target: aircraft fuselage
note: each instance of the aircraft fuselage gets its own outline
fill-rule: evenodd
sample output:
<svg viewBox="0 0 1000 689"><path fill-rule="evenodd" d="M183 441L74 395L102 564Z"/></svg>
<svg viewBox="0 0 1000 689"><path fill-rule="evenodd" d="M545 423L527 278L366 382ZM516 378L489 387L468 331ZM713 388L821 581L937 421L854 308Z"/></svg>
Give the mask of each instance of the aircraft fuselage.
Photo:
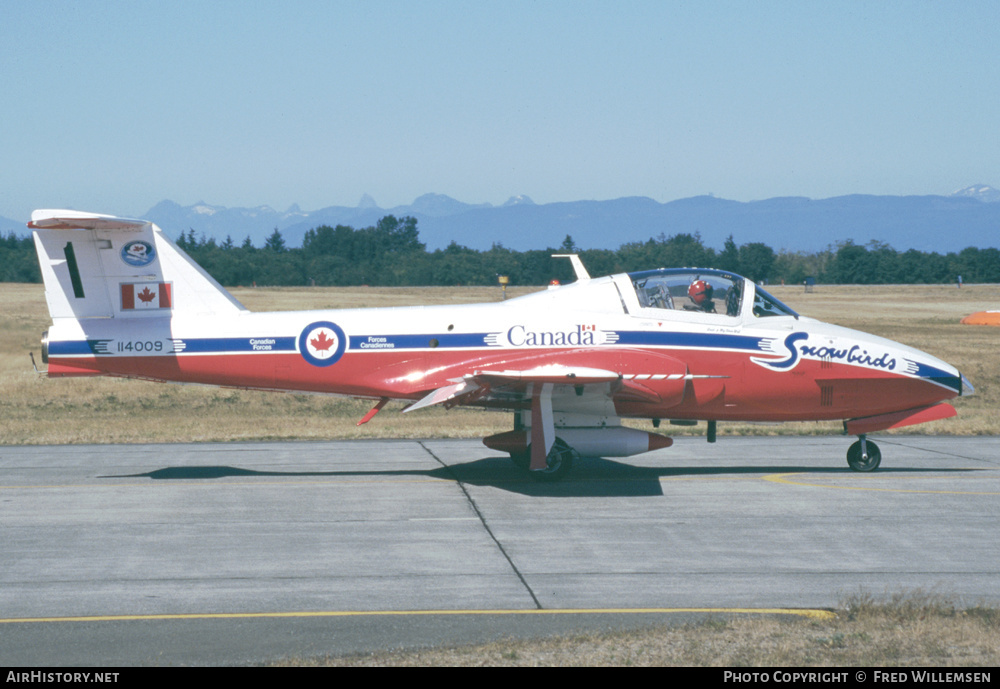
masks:
<svg viewBox="0 0 1000 689"><path fill-rule="evenodd" d="M347 395L356 397L415 399L473 370L505 368L530 360L534 364L572 360L572 365L617 370L623 378L653 394L614 400L619 416L754 421L805 421L869 416L929 405L958 396L962 385L959 371L932 356L896 342L802 317L749 318L721 325L705 324L718 314L660 313L660 319L602 310L553 308L574 292L612 292L611 302L619 301L614 279L605 277L504 302L473 305L260 313L247 312L207 323L198 318L154 317L124 321L105 319L56 323L48 333L49 376L100 374L222 386Z"/></svg>

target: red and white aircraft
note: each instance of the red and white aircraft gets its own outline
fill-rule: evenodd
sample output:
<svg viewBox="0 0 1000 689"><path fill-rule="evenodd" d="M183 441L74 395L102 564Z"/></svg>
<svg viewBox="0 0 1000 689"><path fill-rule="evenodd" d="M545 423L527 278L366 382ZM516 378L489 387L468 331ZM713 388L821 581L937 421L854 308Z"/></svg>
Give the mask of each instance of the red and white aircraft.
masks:
<svg viewBox="0 0 1000 689"><path fill-rule="evenodd" d="M502 302L472 305L254 313L247 310L155 226L148 221L62 210L39 210L31 221L53 323L41 341L49 377L104 375L258 389L334 394L379 400L359 423L366 422L391 399L408 400L407 413L432 405L473 406L514 412L514 430L483 439L487 446L507 453L539 479L559 479L578 456L627 456L671 445L668 437L623 426L622 419L645 418L683 424L708 421L708 442L714 442L717 421L766 421L844 420L846 433L861 437L847 452L849 466L858 471L874 471L882 458L867 433L950 417L957 413L945 400L974 392L957 369L923 352L892 341L802 317L750 281L729 272L705 269L663 269L591 278L577 257L570 255L578 278L574 283Z"/></svg>

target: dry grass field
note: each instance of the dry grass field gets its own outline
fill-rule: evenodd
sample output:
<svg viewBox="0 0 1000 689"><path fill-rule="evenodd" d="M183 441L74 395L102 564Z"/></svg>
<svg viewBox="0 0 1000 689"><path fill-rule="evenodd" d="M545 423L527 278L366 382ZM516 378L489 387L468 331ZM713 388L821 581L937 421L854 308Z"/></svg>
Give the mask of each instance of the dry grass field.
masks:
<svg viewBox="0 0 1000 689"><path fill-rule="evenodd" d="M41 285L0 284L0 444L130 443L385 437L479 437L509 429L509 414L469 410L428 409L405 415L397 413L403 403L392 403L370 423L358 428L355 424L372 404L366 401L323 396L283 394L163 384L108 378L48 379L33 372L29 352L40 362L40 336L50 323ZM976 396L956 401L959 417L907 429L906 433L964 434L1000 434L1000 328L959 325L961 317L976 311L1000 307L1000 285L933 286L820 286L806 294L802 287L772 286L769 290L801 314L883 336L923 349L957 366L976 386ZM253 311L486 302L501 298L497 288L313 288L233 289L234 295ZM720 424L719 434L821 434L842 432L838 423L804 423L780 425ZM705 432L702 428L669 427L671 433ZM509 289L510 296L532 292L532 288Z"/></svg>
<svg viewBox="0 0 1000 689"><path fill-rule="evenodd" d="M281 665L354 667L359 666L452 666L677 667L767 668L768 679L779 668L822 667L843 668L852 667L885 668L926 667L969 673L979 671L988 674L1000 661L1000 615L996 609L980 607L963 608L941 598L918 592L877 598L860 593L845 600L834 614L824 618L799 617L792 619L767 616L716 617L677 627L658 627L640 631L579 635L553 639L501 641L479 646L402 651L340 657L287 661Z"/></svg>

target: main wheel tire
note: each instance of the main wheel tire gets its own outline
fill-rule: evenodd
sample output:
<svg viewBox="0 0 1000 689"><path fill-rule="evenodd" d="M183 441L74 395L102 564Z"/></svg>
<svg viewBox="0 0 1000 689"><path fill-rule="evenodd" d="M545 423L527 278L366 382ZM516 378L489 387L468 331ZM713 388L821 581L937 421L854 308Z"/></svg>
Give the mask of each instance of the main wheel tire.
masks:
<svg viewBox="0 0 1000 689"><path fill-rule="evenodd" d="M867 459L862 456L861 440L860 440L851 445L847 454L847 462L852 470L860 472L871 472L876 470L880 466L881 458L881 454L877 445L873 442L869 440L866 441L868 455Z"/></svg>
<svg viewBox="0 0 1000 689"><path fill-rule="evenodd" d="M550 482L561 480L571 471L574 459L578 458L579 454L562 439L557 437L546 458L547 468L534 471L530 470L531 449L530 444L526 450L510 454L511 461L519 468L529 471L529 475L534 479L539 481Z"/></svg>

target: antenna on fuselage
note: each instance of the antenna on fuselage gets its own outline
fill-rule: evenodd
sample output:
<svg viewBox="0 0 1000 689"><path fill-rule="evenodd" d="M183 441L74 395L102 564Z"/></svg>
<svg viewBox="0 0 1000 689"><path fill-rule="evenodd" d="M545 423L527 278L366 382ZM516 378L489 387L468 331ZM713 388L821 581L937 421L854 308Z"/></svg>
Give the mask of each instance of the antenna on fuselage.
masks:
<svg viewBox="0 0 1000 689"><path fill-rule="evenodd" d="M589 280L591 277L582 262L578 254L553 254L552 258L569 258L576 275L577 281Z"/></svg>

